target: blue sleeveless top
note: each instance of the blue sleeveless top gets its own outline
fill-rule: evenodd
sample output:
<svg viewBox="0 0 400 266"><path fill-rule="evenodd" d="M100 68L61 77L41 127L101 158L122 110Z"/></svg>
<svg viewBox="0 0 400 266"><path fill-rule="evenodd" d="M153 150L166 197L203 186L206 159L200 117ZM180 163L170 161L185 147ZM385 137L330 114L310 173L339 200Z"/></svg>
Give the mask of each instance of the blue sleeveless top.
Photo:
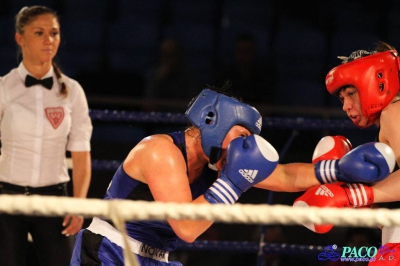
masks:
<svg viewBox="0 0 400 266"><path fill-rule="evenodd" d="M179 239L170 226L166 221L130 221L126 223L126 228L128 235L137 240L153 247L161 249L170 252L176 249L177 243ZM126 174L121 164L112 178L111 183L103 199L127 199L134 200L155 201L147 184L138 181ZM192 194L192 200L203 194L209 186L209 182L207 182L203 174L190 186ZM184 130L168 134L173 138L175 145L179 147L184 157L187 165L185 138Z"/></svg>

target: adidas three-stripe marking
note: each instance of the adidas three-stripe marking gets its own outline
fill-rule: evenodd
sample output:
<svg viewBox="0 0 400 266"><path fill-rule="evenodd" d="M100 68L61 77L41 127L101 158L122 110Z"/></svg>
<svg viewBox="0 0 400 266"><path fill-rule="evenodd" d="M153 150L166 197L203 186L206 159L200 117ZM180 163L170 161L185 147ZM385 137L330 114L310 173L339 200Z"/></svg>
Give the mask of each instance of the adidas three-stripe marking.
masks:
<svg viewBox="0 0 400 266"><path fill-rule="evenodd" d="M339 161L340 160L324 160L319 162L318 162L315 167L316 167L316 175L319 182L323 184L337 182L337 165Z"/></svg>
<svg viewBox="0 0 400 266"><path fill-rule="evenodd" d="M217 203L234 204L238 199L242 192L238 189L234 189L236 188L229 180L225 179L218 178L209 189L212 194L211 196L211 193L206 193L205 196L208 201L213 203Z"/></svg>

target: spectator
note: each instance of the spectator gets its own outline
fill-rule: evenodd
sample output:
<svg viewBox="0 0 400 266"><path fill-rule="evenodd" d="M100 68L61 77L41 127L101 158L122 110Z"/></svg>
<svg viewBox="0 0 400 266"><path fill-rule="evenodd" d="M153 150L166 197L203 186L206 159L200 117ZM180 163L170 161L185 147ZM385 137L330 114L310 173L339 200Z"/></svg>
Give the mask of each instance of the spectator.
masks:
<svg viewBox="0 0 400 266"><path fill-rule="evenodd" d="M273 104L275 101L274 82L272 69L268 68L260 59L257 53L256 41L252 35L246 34L242 34L237 37L235 45L233 63L227 66L223 66L216 74L216 83L221 83L226 80L231 80L233 84L232 90L241 95L244 100L253 104L259 102L265 104Z"/></svg>
<svg viewBox="0 0 400 266"><path fill-rule="evenodd" d="M175 109L175 105L168 106L169 110L173 109L183 111L186 109L186 103L192 99L192 96L198 94L200 86L197 74L185 61L183 48L177 39L171 38L166 38L160 43L159 58L159 62L151 69L146 77L144 97L147 99L156 100L181 100L185 103L183 107Z"/></svg>

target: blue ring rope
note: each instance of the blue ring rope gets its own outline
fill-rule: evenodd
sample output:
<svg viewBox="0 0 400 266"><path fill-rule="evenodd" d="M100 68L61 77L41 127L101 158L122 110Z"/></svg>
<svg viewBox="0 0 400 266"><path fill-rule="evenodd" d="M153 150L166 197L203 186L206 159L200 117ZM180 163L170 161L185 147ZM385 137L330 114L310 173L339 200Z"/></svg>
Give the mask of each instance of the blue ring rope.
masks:
<svg viewBox="0 0 400 266"><path fill-rule="evenodd" d="M192 250L215 251L231 251L243 253L252 253L257 254L259 250L259 242L237 241L216 241L198 240L190 244L180 241L178 243L178 249L185 250ZM278 243L265 243L262 249L264 254L285 254L292 255L296 254L307 255L313 255L318 254L324 251L324 246L301 245Z"/></svg>
<svg viewBox="0 0 400 266"><path fill-rule="evenodd" d="M124 122L148 123L171 124L187 124L188 121L183 113L174 113L152 112L137 111L105 110L92 109L88 111L93 121ZM307 130L352 129L358 129L349 119L338 119L340 118L332 119L311 118L297 117L290 118L274 117L263 117L263 127L271 127L287 129Z"/></svg>

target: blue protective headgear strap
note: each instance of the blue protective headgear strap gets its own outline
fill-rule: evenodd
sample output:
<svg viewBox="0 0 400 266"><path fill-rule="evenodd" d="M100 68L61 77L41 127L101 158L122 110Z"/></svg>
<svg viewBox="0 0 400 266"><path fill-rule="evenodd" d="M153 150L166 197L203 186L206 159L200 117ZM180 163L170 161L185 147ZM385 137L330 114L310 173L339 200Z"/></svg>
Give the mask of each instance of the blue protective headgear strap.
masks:
<svg viewBox="0 0 400 266"><path fill-rule="evenodd" d="M185 114L191 123L195 126L200 129L203 150L210 160L210 164L214 164L220 158L222 143L230 129L236 125L241 125L245 127L253 134L260 134L262 125L262 119L260 114L255 108L236 99L209 89L204 89L197 97L192 100Z"/></svg>

